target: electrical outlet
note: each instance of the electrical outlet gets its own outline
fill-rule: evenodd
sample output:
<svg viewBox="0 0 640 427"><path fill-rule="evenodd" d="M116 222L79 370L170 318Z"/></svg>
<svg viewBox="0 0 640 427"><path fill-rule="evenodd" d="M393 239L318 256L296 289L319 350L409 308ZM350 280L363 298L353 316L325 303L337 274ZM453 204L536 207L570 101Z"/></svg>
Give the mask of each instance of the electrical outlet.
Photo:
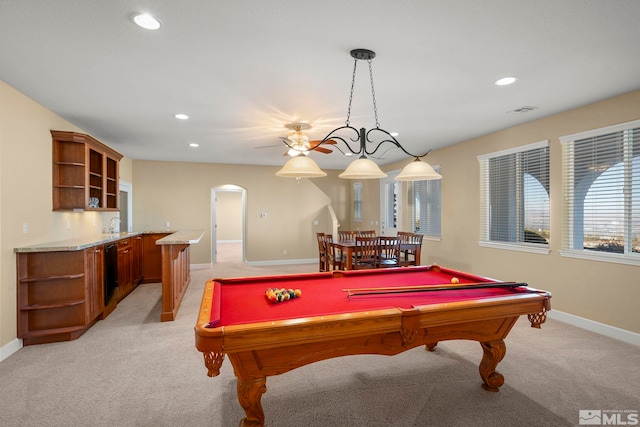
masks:
<svg viewBox="0 0 640 427"><path fill-rule="evenodd" d="M26 234L29 232L29 228L28 223L23 223L23 233Z"/></svg>
<svg viewBox="0 0 640 427"><path fill-rule="evenodd" d="M170 227L170 222L168 221L165 222L165 226L168 230Z"/></svg>
<svg viewBox="0 0 640 427"><path fill-rule="evenodd" d="M71 228L71 224L70 220L67 220L66 222L66 226L67 230L70 230Z"/></svg>
<svg viewBox="0 0 640 427"><path fill-rule="evenodd" d="M289 254L288 253L287 249L284 249L283 254L285 255Z"/></svg>

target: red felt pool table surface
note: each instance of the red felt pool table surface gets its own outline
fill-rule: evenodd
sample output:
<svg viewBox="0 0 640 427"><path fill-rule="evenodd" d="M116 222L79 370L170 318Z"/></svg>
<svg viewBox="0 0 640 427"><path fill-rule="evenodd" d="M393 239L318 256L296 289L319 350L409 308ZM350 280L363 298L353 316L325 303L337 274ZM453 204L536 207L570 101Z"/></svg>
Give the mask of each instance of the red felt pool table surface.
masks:
<svg viewBox="0 0 640 427"><path fill-rule="evenodd" d="M424 267L376 270L345 271L334 275L326 273L254 278L220 279L215 281L221 285L214 290L216 298L215 304L219 304L219 319L217 310L213 310L210 326L214 327L327 315L390 308L398 308L409 309L417 306L504 296L519 292L528 292L523 288L493 288L444 290L440 291L356 296L348 298L344 289L353 288L365 288L451 285L451 278L457 278L460 285L472 283L501 283L495 280L445 268L428 266ZM301 297L278 303L270 303L265 296L266 288L300 289L302 293Z"/></svg>

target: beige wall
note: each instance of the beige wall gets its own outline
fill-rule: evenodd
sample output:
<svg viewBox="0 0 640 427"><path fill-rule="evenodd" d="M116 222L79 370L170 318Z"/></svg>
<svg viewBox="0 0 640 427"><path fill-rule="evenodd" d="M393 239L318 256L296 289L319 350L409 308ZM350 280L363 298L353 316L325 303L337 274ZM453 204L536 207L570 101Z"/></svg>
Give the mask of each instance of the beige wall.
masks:
<svg viewBox="0 0 640 427"><path fill-rule="evenodd" d="M106 228L113 213L82 212L52 212L52 141L50 130L83 131L30 99L0 80L0 347L16 339L16 272L14 247L60 240L101 233ZM28 224L28 233L23 232L24 223ZM126 159L123 170L127 172Z"/></svg>
<svg viewBox="0 0 640 427"><path fill-rule="evenodd" d="M524 281L532 286L553 292L552 307L564 312L635 332L640 334L640 311L637 306L640 299L640 267L560 257L562 238L562 165L560 136L634 120L640 119L640 91L631 93L514 127L433 152L425 160L442 168L442 238L440 242L424 241L424 264L434 263L504 280ZM551 223L550 254L543 255L480 247L478 243L480 234L479 164L476 156L549 139L550 147L550 191ZM387 170L397 168L400 164L388 165Z"/></svg>
<svg viewBox="0 0 640 427"><path fill-rule="evenodd" d="M213 188L226 185L234 185L247 190L245 247L247 261L254 262L312 259L317 258L316 232L327 232L327 205L333 201L318 186L337 188L332 190L332 194L342 194L345 182L337 178L337 171L330 172L328 177L312 180L297 180L275 177L276 167L195 163L166 162L133 160L133 217L136 228L156 230L164 228L165 222L169 221L172 229L205 229L205 234L201 241L191 247L191 260L193 264L211 263L211 192ZM341 200L332 202L336 212L347 212ZM318 225L313 224L318 219Z"/></svg>

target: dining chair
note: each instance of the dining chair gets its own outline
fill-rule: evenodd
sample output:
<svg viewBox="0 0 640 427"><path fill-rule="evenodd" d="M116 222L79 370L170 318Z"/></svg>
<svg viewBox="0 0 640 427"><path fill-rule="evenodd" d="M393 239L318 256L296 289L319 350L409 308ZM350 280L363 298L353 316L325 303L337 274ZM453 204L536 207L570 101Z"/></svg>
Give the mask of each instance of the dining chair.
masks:
<svg viewBox="0 0 640 427"><path fill-rule="evenodd" d="M359 231L358 230L357 235L364 237L376 237L377 235L376 231L374 230L365 230L363 231Z"/></svg>
<svg viewBox="0 0 640 427"><path fill-rule="evenodd" d="M327 271L327 258L325 242L325 233L316 233L317 237L318 244L319 260L319 272Z"/></svg>
<svg viewBox="0 0 640 427"><path fill-rule="evenodd" d="M357 231L340 231L339 230L338 235L340 241L344 241L355 240L355 236L357 235Z"/></svg>
<svg viewBox="0 0 640 427"><path fill-rule="evenodd" d="M371 269L377 267L377 257L379 238L377 237L365 237L356 235L355 240L355 246L353 252L353 259L352 264L354 270L363 269Z"/></svg>
<svg viewBox="0 0 640 427"><path fill-rule="evenodd" d="M377 256L377 268L387 268L400 266L400 238L396 236L380 236L379 240Z"/></svg>
<svg viewBox="0 0 640 427"><path fill-rule="evenodd" d="M325 234L324 239L325 247L327 259L327 271L336 270L343 270L345 266L345 260L344 255L340 249L337 246L333 245L333 238L331 234Z"/></svg>
<svg viewBox="0 0 640 427"><path fill-rule="evenodd" d="M398 232L398 236L400 240L400 245L401 257L399 261L399 266L413 266L417 265L417 258L416 254L421 248L423 238L422 234L402 232Z"/></svg>

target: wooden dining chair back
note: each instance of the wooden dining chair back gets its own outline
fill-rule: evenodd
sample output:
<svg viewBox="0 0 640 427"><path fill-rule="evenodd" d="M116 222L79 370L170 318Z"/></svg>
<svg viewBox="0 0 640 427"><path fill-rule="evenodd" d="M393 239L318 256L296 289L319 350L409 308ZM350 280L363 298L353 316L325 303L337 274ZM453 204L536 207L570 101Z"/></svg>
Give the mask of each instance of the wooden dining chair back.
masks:
<svg viewBox="0 0 640 427"><path fill-rule="evenodd" d="M363 230L357 232L359 236L366 237L376 237L377 235L376 231L374 230Z"/></svg>
<svg viewBox="0 0 640 427"><path fill-rule="evenodd" d="M325 240L325 233L316 233L317 235L318 246L319 258L319 272L327 271L327 258Z"/></svg>
<svg viewBox="0 0 640 427"><path fill-rule="evenodd" d="M340 248L339 248L333 244L333 238L331 234L326 234L324 237L325 247L326 245L327 265L327 271L336 270L343 270L345 267L345 258Z"/></svg>
<svg viewBox="0 0 640 427"><path fill-rule="evenodd" d="M420 256L422 243L424 235L415 233L398 232L398 236L400 240L400 245L401 257L399 261L399 266L411 266L418 265Z"/></svg>
<svg viewBox="0 0 640 427"><path fill-rule="evenodd" d="M353 258L352 264L354 270L361 269L371 269L377 267L377 257L379 238L377 237L369 237L355 236L355 246L353 250Z"/></svg>
<svg viewBox="0 0 640 427"><path fill-rule="evenodd" d="M356 234L357 236L357 231L340 231L339 230L338 235L340 241L350 241L355 240Z"/></svg>
<svg viewBox="0 0 640 427"><path fill-rule="evenodd" d="M400 238L396 236L380 236L379 240L377 256L377 268L383 268L398 267L400 262Z"/></svg>

